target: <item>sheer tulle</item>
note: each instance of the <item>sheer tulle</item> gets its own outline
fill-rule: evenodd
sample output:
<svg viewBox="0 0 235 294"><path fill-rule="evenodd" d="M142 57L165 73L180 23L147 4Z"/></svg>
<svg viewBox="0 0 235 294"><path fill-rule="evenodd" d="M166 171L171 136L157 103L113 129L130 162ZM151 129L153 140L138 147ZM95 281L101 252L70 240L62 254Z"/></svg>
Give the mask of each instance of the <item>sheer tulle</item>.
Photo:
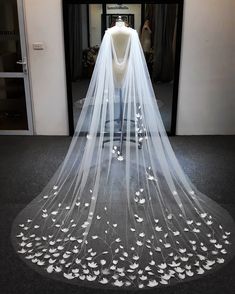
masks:
<svg viewBox="0 0 235 294"><path fill-rule="evenodd" d="M184 173L177 160L170 144L163 125L140 43L136 31L130 28L125 28L129 34L129 41L124 59L121 63L117 58L112 38L112 29L108 29L104 36L81 114L68 152L63 162L49 183L43 190L17 217L13 225L12 238L15 249L27 264L42 274L71 283L97 287L115 287L140 288L167 285L199 277L218 268L233 256L232 242L234 227L233 220L224 209L198 191ZM118 79L118 70L125 72L123 80Z"/></svg>

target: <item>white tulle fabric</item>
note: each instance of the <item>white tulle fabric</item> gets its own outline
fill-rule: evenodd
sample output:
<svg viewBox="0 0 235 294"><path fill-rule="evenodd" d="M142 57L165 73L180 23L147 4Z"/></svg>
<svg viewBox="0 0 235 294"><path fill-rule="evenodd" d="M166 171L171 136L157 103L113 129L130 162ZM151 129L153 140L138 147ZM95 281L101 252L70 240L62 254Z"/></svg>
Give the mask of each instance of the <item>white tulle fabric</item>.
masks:
<svg viewBox="0 0 235 294"><path fill-rule="evenodd" d="M108 287L146 288L173 284L195 278L219 268L233 256L233 239L234 223L227 211L198 191L186 176L176 158L165 131L161 118L137 32L130 28L124 28L130 34L123 60L118 60L112 36L112 28L106 31L100 48L95 67L77 127L66 157L53 177L40 194L17 216L12 229L12 240L16 250L25 262L40 273L61 280L76 284L94 287Z"/></svg>

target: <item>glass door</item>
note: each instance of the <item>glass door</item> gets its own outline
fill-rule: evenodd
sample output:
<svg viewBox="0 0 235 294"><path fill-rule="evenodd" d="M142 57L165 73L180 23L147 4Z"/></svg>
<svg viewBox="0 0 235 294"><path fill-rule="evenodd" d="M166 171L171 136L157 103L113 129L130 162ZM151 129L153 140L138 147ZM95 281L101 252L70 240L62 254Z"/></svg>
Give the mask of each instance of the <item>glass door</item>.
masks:
<svg viewBox="0 0 235 294"><path fill-rule="evenodd" d="M0 3L0 134L33 134L32 115L29 82L27 63L25 32L23 8L23 0L1 0Z"/></svg>

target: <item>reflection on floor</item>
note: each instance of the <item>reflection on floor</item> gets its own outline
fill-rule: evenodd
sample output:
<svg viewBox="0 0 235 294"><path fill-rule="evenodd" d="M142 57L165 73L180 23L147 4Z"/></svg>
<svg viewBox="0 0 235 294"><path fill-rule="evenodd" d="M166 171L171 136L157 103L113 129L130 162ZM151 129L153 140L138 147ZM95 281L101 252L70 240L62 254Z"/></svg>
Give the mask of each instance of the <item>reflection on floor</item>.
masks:
<svg viewBox="0 0 235 294"><path fill-rule="evenodd" d="M153 84L153 86L156 98L157 98L158 104L163 121L164 124L167 131L170 131L171 127L171 119L172 105L173 87L173 83L171 82L169 83L161 83ZM90 81L90 79L82 79L72 83L73 110L74 118L74 126L76 126L82 107L86 94Z"/></svg>

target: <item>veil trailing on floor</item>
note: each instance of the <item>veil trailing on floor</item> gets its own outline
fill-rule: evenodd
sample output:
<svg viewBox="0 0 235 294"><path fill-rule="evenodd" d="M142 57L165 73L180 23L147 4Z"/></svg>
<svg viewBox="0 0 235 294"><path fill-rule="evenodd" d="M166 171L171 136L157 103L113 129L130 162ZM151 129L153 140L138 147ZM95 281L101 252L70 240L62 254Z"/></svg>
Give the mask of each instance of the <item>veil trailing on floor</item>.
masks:
<svg viewBox="0 0 235 294"><path fill-rule="evenodd" d="M129 27L106 30L99 52L93 74L76 130L66 157L53 177L40 194L17 216L12 229L12 239L14 247L22 259L35 270L52 278L76 284L94 287L108 287L145 288L173 284L183 281L193 279L219 268L233 257L234 223L227 211L198 191L186 176L178 162L166 134L161 118L137 32ZM116 48L114 35L119 32L126 34L126 43L122 58Z"/></svg>

